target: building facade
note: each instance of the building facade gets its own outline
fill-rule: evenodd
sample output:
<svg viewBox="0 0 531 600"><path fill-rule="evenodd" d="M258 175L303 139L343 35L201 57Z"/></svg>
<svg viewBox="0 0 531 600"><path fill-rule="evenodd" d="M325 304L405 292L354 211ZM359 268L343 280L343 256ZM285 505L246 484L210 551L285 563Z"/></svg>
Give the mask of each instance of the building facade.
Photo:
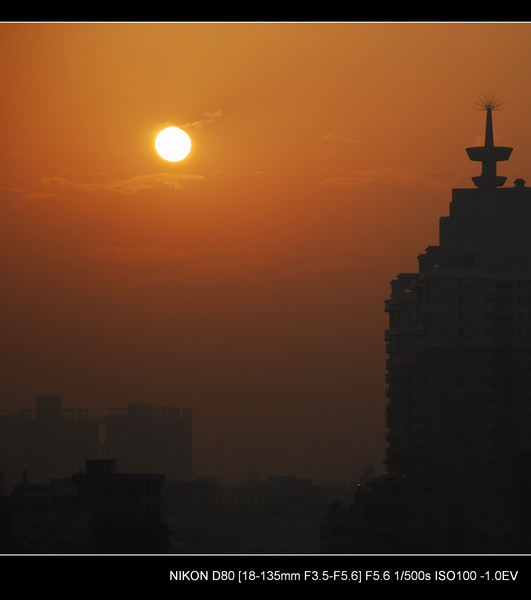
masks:
<svg viewBox="0 0 531 600"><path fill-rule="evenodd" d="M482 174L473 178L475 188L453 189L449 215L440 218L440 245L428 247L418 258L418 272L399 274L392 283L391 298L385 303L390 323L386 334L387 352L387 460L389 470L405 472L422 464L470 472L478 469L513 464L516 458L529 455L531 448L531 191L522 180L516 180L513 187L502 187L506 179L496 173L497 162L509 158L512 149L493 145L492 113L496 104L487 102L485 106L487 116L484 146L466 149L470 159L482 163Z"/></svg>
<svg viewBox="0 0 531 600"><path fill-rule="evenodd" d="M418 258L418 272L399 274L391 284L391 297L386 303L390 326L386 332L387 354L387 439L386 458L389 475L372 487L372 493L363 498L367 508L365 525L372 533L367 538L372 547L399 552L417 549L428 552L529 552L531 545L531 488L528 475L531 469L531 191L520 178L510 187L504 187L506 178L497 174L498 162L508 160L513 149L494 145L492 114L497 103L485 101L486 124L484 145L466 149L469 159L482 164L481 174L472 178L475 187L453 190L448 216L441 217L439 246L430 246ZM386 537L378 537L382 532L377 520L370 518L379 511L393 516Z"/></svg>
<svg viewBox="0 0 531 600"><path fill-rule="evenodd" d="M531 191L520 178L510 187L504 187L505 177L497 175L498 162L510 159L511 148L494 146L492 114L497 102L488 98L483 107L486 112L485 145L466 149L469 159L482 164L481 174L472 178L474 187L453 190L448 216L441 217L439 245L428 247L418 258L418 272L400 273L391 283L391 294L385 305L390 322L385 334L387 356L386 451L387 474L359 487L353 505L328 514L324 524L323 551L329 552L343 548L366 553L506 554L531 552L531 321Z"/></svg>

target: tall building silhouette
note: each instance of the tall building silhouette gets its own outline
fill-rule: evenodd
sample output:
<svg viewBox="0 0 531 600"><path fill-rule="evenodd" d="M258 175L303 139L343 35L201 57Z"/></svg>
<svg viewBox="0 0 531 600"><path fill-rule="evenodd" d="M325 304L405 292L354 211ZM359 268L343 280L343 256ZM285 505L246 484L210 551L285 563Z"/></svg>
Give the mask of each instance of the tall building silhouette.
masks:
<svg viewBox="0 0 531 600"><path fill-rule="evenodd" d="M418 273L401 273L392 283L391 299L386 302L390 328L386 331L388 396L387 411L388 440L387 459L390 470L406 472L423 464L443 464L446 469L462 469L499 468L531 450L531 191L520 178L512 186L504 189L505 177L497 175L497 163L508 159L513 149L494 145L492 114L497 105L494 99L485 101L486 129L484 145L466 149L469 159L482 163L482 173L472 178L475 188L453 190L449 216L440 218L440 245L428 247L418 258Z"/></svg>
<svg viewBox="0 0 531 600"><path fill-rule="evenodd" d="M506 178L496 174L496 162L508 159L513 149L494 145L492 113L496 106L495 101L486 101L485 145L466 149L469 158L482 164L482 174L472 178L475 188L453 190L449 216L440 218L440 241L438 246L430 246L418 257L419 273L401 273L392 283L391 299L386 302L390 328L386 331L388 358L387 364L388 394L387 414L388 436L388 461L391 469L403 470L416 463L427 460L474 468L478 463L511 460L515 453L528 453L531 449L531 192L519 178L511 188L503 188Z"/></svg>
<svg viewBox="0 0 531 600"><path fill-rule="evenodd" d="M400 273L391 283L391 297L385 302L390 324L385 332L387 356L386 453L387 475L371 483L358 498L358 514L367 538L359 542L368 550L400 552L529 552L531 548L531 485L527 476L531 469L531 191L522 179L516 179L511 187L504 187L506 178L497 173L498 163L509 159L513 149L494 145L493 112L499 105L497 98L485 98L482 107L486 113L484 145L465 149L470 160L481 164L481 174L472 177L473 187L453 190L448 215L440 218L439 245L429 246L418 258L418 272Z"/></svg>

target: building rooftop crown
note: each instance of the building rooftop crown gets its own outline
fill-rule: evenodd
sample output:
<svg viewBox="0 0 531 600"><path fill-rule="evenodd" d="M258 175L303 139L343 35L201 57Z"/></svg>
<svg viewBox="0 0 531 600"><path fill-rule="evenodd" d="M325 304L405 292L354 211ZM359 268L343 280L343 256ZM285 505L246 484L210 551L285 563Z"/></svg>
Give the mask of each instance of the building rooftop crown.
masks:
<svg viewBox="0 0 531 600"><path fill-rule="evenodd" d="M505 161L509 159L513 149L509 147L495 146L494 141L492 112L500 107L503 103L499 97L492 95L488 95L477 102L486 113L486 119L485 138L483 146L471 147L465 149L471 161L477 161L482 163L482 172L480 176L472 177L473 182L477 187L486 188L493 188L503 186L507 178L496 174L498 161Z"/></svg>

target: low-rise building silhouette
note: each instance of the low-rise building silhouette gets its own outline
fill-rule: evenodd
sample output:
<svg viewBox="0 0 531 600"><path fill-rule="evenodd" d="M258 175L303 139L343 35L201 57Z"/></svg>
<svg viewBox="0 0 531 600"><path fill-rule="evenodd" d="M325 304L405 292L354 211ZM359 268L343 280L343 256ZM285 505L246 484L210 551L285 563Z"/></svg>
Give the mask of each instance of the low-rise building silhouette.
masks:
<svg viewBox="0 0 531 600"><path fill-rule="evenodd" d="M327 499L327 490L309 480L292 476L271 476L264 480L252 477L233 484L221 484L215 479L200 479L188 482L167 482L164 487L163 518L169 526L173 553L221 554L311 554L319 551L319 541L320 525Z"/></svg>
<svg viewBox="0 0 531 600"><path fill-rule="evenodd" d="M165 480L164 475L139 473L116 473L114 460L95 459L86 461L85 471L64 479L53 479L47 484L19 484L10 495L0 498L0 513L2 517L4 542L3 546L13 553L50 554L120 554L133 553L142 554L167 552L169 546L168 527L160 518L162 499L162 486Z"/></svg>

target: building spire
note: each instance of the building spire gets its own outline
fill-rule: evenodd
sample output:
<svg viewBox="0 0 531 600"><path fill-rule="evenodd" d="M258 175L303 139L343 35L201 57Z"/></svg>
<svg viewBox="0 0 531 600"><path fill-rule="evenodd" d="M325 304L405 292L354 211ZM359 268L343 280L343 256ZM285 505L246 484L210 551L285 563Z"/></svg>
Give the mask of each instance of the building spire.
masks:
<svg viewBox="0 0 531 600"><path fill-rule="evenodd" d="M492 95L486 95L484 98L477 102L486 113L486 125L484 146L465 148L470 160L477 161L482 163L482 172L480 176L472 177L473 182L477 187L484 188L493 188L502 186L505 183L506 177L496 175L497 162L508 160L513 149L508 147L495 146L494 142L492 112L501 106L503 103L499 97Z"/></svg>

